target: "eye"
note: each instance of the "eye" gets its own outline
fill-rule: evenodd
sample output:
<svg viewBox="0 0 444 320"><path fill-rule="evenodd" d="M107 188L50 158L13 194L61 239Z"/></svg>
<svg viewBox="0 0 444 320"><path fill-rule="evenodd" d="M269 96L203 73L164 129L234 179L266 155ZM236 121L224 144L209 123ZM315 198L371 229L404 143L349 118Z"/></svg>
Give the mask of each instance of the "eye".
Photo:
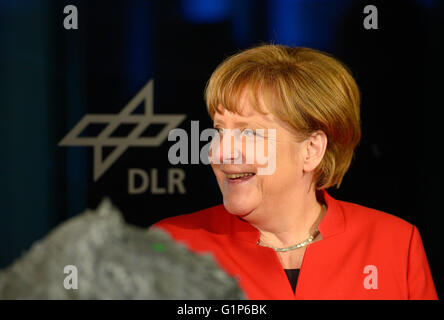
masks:
<svg viewBox="0 0 444 320"><path fill-rule="evenodd" d="M243 135L247 137L251 137L255 135L255 132L251 129L244 129L242 132Z"/></svg>

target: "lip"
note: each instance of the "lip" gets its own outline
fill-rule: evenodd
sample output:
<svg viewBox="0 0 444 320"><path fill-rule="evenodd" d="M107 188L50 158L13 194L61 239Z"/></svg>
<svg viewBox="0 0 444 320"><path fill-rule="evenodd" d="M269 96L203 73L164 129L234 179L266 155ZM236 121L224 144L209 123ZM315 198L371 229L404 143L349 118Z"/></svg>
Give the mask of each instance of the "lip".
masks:
<svg viewBox="0 0 444 320"><path fill-rule="evenodd" d="M255 169L248 169L246 170L221 170L225 175L234 174L251 173L257 174L255 173L257 173Z"/></svg>
<svg viewBox="0 0 444 320"><path fill-rule="evenodd" d="M234 184L232 185L239 184L247 182L255 177L256 174L252 174L254 175L251 175L239 178L233 179L229 179L231 178L226 177L228 184ZM247 173L245 172L236 172L239 173ZM233 173L225 173L228 174L235 174Z"/></svg>

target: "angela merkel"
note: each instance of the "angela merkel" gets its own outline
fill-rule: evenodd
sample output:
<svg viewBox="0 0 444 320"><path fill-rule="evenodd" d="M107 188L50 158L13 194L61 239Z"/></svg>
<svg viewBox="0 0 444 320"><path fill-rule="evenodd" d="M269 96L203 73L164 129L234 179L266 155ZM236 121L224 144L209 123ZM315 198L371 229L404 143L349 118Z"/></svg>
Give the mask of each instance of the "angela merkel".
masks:
<svg viewBox="0 0 444 320"><path fill-rule="evenodd" d="M229 274L237 278L239 285L249 299L438 299L419 231L414 225L394 215L352 203L335 199L325 191L334 186L338 188L353 159L354 151L361 138L360 119L360 94L355 80L343 64L328 54L308 48L293 48L277 45L261 45L233 55L219 65L209 79L205 91L207 108L218 134L213 139L219 147L210 149L210 161L223 197L223 204L197 212L164 219L153 225L168 232L175 240L185 243L190 250L201 253L211 253L219 265ZM275 153L274 171L263 174L260 169L267 165L255 158L246 162L249 148L265 144L265 153ZM232 139L242 142L226 148L224 142Z"/></svg>

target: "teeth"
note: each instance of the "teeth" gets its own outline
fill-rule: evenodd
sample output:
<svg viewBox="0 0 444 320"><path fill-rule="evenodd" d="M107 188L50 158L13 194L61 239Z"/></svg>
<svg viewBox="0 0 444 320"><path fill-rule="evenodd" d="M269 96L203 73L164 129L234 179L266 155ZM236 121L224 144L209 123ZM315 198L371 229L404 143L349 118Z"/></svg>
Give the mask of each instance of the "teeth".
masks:
<svg viewBox="0 0 444 320"><path fill-rule="evenodd" d="M240 178L242 177L251 176L255 174L253 173L241 173L239 174L227 174L227 177L230 179Z"/></svg>

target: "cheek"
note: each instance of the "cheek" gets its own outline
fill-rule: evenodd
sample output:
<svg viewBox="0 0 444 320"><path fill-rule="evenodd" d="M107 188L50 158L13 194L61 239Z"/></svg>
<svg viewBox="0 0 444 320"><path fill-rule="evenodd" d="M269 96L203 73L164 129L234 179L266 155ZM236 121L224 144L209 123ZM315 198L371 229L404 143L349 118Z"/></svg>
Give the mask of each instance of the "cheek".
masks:
<svg viewBox="0 0 444 320"><path fill-rule="evenodd" d="M219 181L220 178L222 173L220 169L219 170L219 165L211 164L211 168L212 168L214 174Z"/></svg>
<svg viewBox="0 0 444 320"><path fill-rule="evenodd" d="M277 149L276 156L276 174L280 176L283 180L290 179L294 179L298 177L302 172L302 167L301 154L299 149L294 146L290 146L287 144L285 145L278 145L276 151Z"/></svg>
<svg viewBox="0 0 444 320"><path fill-rule="evenodd" d="M225 174L220 170L219 165L211 165L218 184L221 192L224 193L224 189L225 189L224 185L225 181Z"/></svg>

